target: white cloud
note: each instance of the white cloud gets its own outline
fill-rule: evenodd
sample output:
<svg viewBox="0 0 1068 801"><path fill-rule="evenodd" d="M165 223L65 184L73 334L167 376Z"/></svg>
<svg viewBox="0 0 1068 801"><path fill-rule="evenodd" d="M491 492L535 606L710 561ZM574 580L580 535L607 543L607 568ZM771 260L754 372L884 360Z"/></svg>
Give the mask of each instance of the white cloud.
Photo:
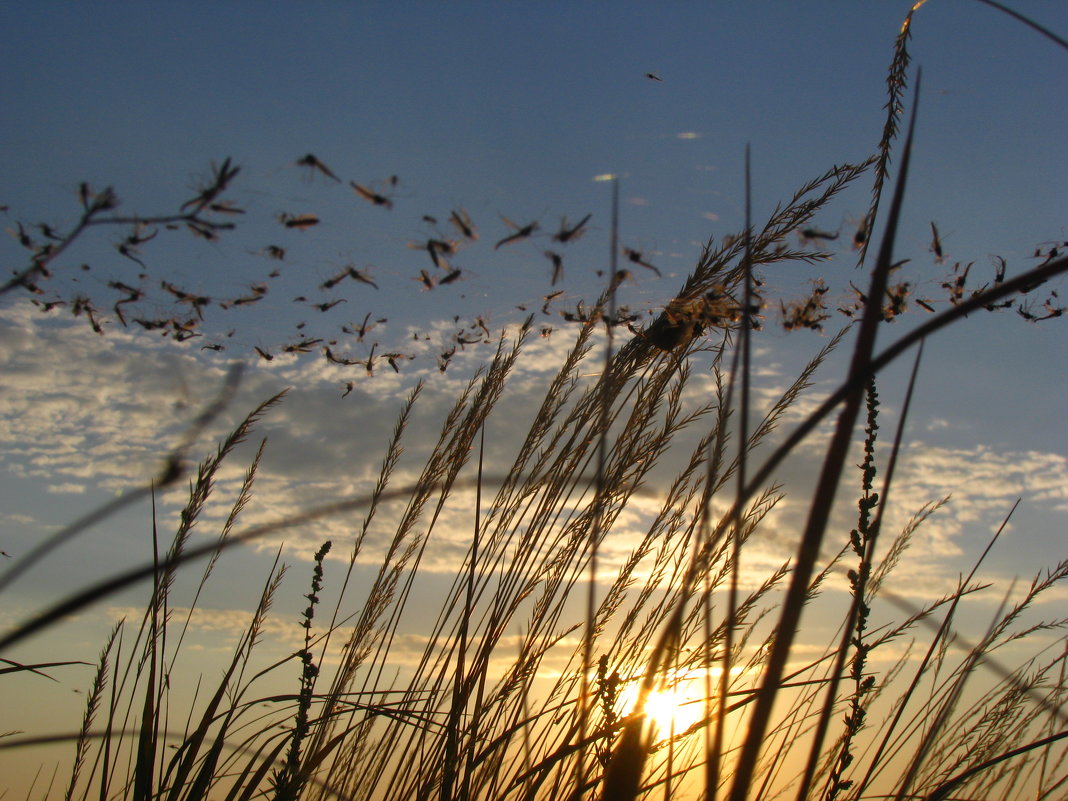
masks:
<svg viewBox="0 0 1068 801"><path fill-rule="evenodd" d="M45 317L27 305L17 305L0 314L0 362L6 378L0 409L0 440L4 470L36 481L51 494L72 495L93 488L114 492L148 480L194 416L219 391L228 361L161 340L114 331L105 337L89 336L83 325ZM350 395L342 399L338 372L322 359L288 357L250 367L232 404L190 452L199 460L257 403L287 386L293 388L222 468L216 478L214 498L199 520L198 531L211 536L226 519L252 455L264 435L268 441L251 502L238 522L238 529L282 521L301 511L342 500L360 501L372 492L402 401L418 378L427 380L402 441L403 452L391 486L413 485L437 438L441 425L474 368L490 356L486 349L458 351L444 375L429 359L418 359L399 375L387 368L359 382ZM954 501L921 526L906 557L911 576L944 579L944 561L960 555L963 533L995 524L1017 496L1063 511L1068 493L1068 460L1059 454L1034 451L1005 453L982 446L950 448L914 441L905 450L892 494L885 530L896 533L922 504L952 494ZM500 402L488 420L484 510L496 494L495 478L506 474L542 402L546 387L571 344L562 334L543 339L535 334L527 343ZM775 475L788 492L745 548L746 587L754 586L793 554L807 509L807 495L813 476L812 457L826 446L826 422ZM665 489L713 418L707 416L677 436L678 451L655 470L618 520L604 550L603 575L613 575L663 503ZM472 539L474 489L469 485L458 487L434 524L420 569L448 574L456 569ZM325 539L334 540L336 558L347 557L367 508L356 503L350 511L272 533L257 544L260 549L274 548L284 540L289 554L306 560ZM372 566L381 562L404 507L404 498L383 503L367 535L359 561ZM766 410L788 386L789 367L762 346L755 394L757 410ZM826 548L836 550L856 518L855 494L843 487ZM783 416L779 438L822 401L829 381L817 375L817 383ZM705 365L696 368L682 399L690 408L713 399L714 382ZM185 483L164 494L160 524L173 527L188 494ZM601 365L596 343L578 381L577 392L593 385ZM411 534L421 538L430 526L429 507ZM16 513L33 518L39 508L28 500ZM461 477L473 480L476 454L472 453ZM413 343L422 355L433 353L431 343ZM430 329L452 330L445 320Z"/></svg>

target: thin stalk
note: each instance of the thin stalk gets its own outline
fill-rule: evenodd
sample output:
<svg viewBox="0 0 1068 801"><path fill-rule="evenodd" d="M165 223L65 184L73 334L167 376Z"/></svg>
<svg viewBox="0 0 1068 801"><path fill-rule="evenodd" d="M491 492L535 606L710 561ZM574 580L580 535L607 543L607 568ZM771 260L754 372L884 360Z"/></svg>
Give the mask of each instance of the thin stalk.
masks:
<svg viewBox="0 0 1068 801"><path fill-rule="evenodd" d="M859 387L847 395L818 482L808 520L797 553L792 580L784 600L777 635L773 641L760 691L750 721L730 796L731 801L745 801L770 720L773 706L808 594L810 582L858 414L862 395ZM869 374L877 327L882 317L882 303L892 262L892 250L904 194L916 118L916 107L914 103L909 131L905 141L901 170L892 203L882 245L873 275L849 373L851 377ZM921 78L917 75L917 96Z"/></svg>
<svg viewBox="0 0 1068 801"><path fill-rule="evenodd" d="M585 741L589 720L589 673L593 663L593 641L596 623L597 605L596 583L599 541L601 537L606 487L605 470L608 460L608 428L610 424L612 399L611 384L607 379L612 368L613 346L613 330L616 314L616 292L619 281L617 268L619 200L619 177L612 178L612 210L610 266L604 368L599 399L598 420L599 436L596 469L593 517L588 530L588 586L578 709L579 717L577 730L580 746L576 753L575 784L572 797L579 800L586 784L585 763L586 748Z"/></svg>

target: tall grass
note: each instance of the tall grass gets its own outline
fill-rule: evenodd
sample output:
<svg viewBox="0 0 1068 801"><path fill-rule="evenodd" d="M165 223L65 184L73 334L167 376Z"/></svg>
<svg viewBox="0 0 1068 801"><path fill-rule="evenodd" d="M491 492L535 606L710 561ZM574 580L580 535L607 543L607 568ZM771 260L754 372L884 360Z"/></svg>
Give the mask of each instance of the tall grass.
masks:
<svg viewBox="0 0 1068 801"><path fill-rule="evenodd" d="M915 96L892 197L882 204L905 97L911 11L895 46L884 136L872 158L834 167L804 186L765 221L706 251L660 317L616 348L612 335L617 270L609 269L608 287L573 342L506 469L493 478L483 472L483 437L505 423L502 400L532 330L529 323L501 341L493 358L468 383L445 418L416 483L397 487L395 475L420 387L413 389L390 437L373 492L265 525L240 529L240 514L253 499L261 444L216 541L193 547L189 533L210 501L220 466L282 397L274 396L256 408L198 469L171 546L149 563L71 595L0 638L3 649L128 586L149 581L150 599L140 624L119 624L101 653L75 748L65 799L403 799L668 798L976 798L1063 797L1068 717L1062 710L1067 649L1040 648L1038 635L1052 632L1063 645L1065 619L1035 622L1024 614L1068 574L1068 560L1047 569L971 643L956 627L962 605L986 589L973 570L951 593L913 609L895 593L895 566L917 528L946 501L904 511L911 519L900 531L883 530L913 387L881 387L881 371L894 359L969 313L992 308L1068 270L1064 257L978 290L878 352L875 333L895 314L895 237L912 149L922 141ZM315 555L301 648L279 663L259 667L253 656L287 570L277 558L224 674L183 714L172 717L169 700L199 589L183 622L170 609L175 573L205 559L200 589L233 545L355 510L361 512L342 577L325 560L329 541ZM786 244L838 193L871 172L875 177L866 233L888 209L859 318L816 352L788 389L761 414L750 400L748 341L757 334L761 275L788 261L820 261L821 253ZM776 533L796 549L768 575L742 580L747 542L764 533L788 488L775 482L781 462L831 413L838 413L802 530ZM474 489L471 543L427 629L424 649L403 681L392 677L403 618L412 615L425 552L449 508L469 503ZM839 387L794 429L783 424L833 350L852 343L850 366ZM661 730L645 711L656 689L699 693L697 722ZM636 507L646 510L642 532L610 576L597 554ZM351 581L366 540L386 519L392 532L377 572L365 588ZM880 396L904 389L905 407L887 454L879 446ZM851 485L857 499L857 527L837 533L829 525L836 496ZM803 626L806 613L839 610L838 630L818 649ZM292 694L263 696L257 683L280 674L291 676ZM330 615L322 615L320 592L329 584L341 587ZM1006 647L1036 642L1019 663L1002 662ZM47 556L55 539L11 569L25 571ZM849 603L823 603L834 582L845 588ZM92 514L58 535L76 537L100 517ZM849 476L861 411L859 475ZM178 455L171 455L161 483L173 483ZM0 747L26 746L39 740L10 736ZM659 475L670 464L682 464L665 484ZM875 625L892 606L902 618ZM706 366L711 381L697 381L696 366Z"/></svg>

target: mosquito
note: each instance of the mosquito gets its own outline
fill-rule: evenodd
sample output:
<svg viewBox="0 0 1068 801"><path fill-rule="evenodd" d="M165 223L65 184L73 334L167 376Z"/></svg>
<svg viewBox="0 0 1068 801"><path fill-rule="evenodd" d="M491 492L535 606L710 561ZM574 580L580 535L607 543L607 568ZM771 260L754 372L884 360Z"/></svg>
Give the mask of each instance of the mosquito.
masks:
<svg viewBox="0 0 1068 801"><path fill-rule="evenodd" d="M341 182L339 178L320 160L314 154L308 153L295 163L299 166L308 167L312 174L317 171L336 182Z"/></svg>
<svg viewBox="0 0 1068 801"><path fill-rule="evenodd" d="M394 353L386 353L382 354L382 357L386 358L391 368L397 373L399 373L399 368L397 362L400 359L413 360L415 357L409 354L393 352Z"/></svg>
<svg viewBox="0 0 1068 801"><path fill-rule="evenodd" d="M809 227L799 231L799 237L803 243L826 241L833 241L839 239L839 232L830 232L822 231L818 229Z"/></svg>
<svg viewBox="0 0 1068 801"><path fill-rule="evenodd" d="M208 305L212 302L212 298L205 296L200 296L189 293L165 281L161 281L161 287L176 297L179 302L189 303L194 309L200 319L203 319L202 307Z"/></svg>
<svg viewBox="0 0 1068 801"><path fill-rule="evenodd" d="M268 293L268 288L266 284L258 283L251 285L250 289L252 294L239 297L229 301L224 301L220 303L221 308L226 309L233 307L252 304L261 300Z"/></svg>
<svg viewBox="0 0 1068 801"><path fill-rule="evenodd" d="M260 253L270 259L278 261L284 261L286 254L285 248L275 245L268 245L260 251Z"/></svg>
<svg viewBox="0 0 1068 801"><path fill-rule="evenodd" d="M369 311L365 316L364 320L358 328L354 328L350 326L342 326L341 330L345 333L356 335L358 341L362 342L366 334L378 324L387 322L387 318L377 318L374 322L370 322L371 314Z"/></svg>
<svg viewBox="0 0 1068 801"><path fill-rule="evenodd" d="M930 224L932 235L932 242L929 250L934 253L936 262L940 264L944 262L945 258L938 230L933 220Z"/></svg>
<svg viewBox="0 0 1068 801"><path fill-rule="evenodd" d="M319 344L324 340L320 339L314 339L304 338L295 343L288 344L283 347L283 351L287 353L309 353L314 346Z"/></svg>
<svg viewBox="0 0 1068 801"><path fill-rule="evenodd" d="M312 214L293 215L283 212L278 217L279 221L288 228L294 228L300 230L305 230L319 224L320 220L316 215Z"/></svg>
<svg viewBox="0 0 1068 801"><path fill-rule="evenodd" d="M440 372L445 373L448 366L456 351L456 345L453 345L452 347L444 351L439 355L437 360L438 364L438 368Z"/></svg>
<svg viewBox="0 0 1068 801"><path fill-rule="evenodd" d="M514 229L514 233L498 241L495 246L495 250L502 246L525 238L529 238L539 227L539 223L534 221L524 226L520 227L501 214L501 218L510 228Z"/></svg>
<svg viewBox="0 0 1068 801"><path fill-rule="evenodd" d="M350 185L361 197L375 205L382 206L389 209L393 208L393 203L392 199L369 188L350 180ZM392 185L396 184L396 175L390 178Z"/></svg>
<svg viewBox="0 0 1068 801"><path fill-rule="evenodd" d="M449 269L448 262L443 257L453 255L457 252L457 243L452 241L433 238L429 238L426 242L422 243L417 242L409 243L408 247L415 250L426 250L430 257L435 267L442 269Z"/></svg>
<svg viewBox="0 0 1068 801"><path fill-rule="evenodd" d="M312 305L322 312L328 311L340 303L347 302L347 300L343 298L332 301L329 301Z"/></svg>
<svg viewBox="0 0 1068 801"><path fill-rule="evenodd" d="M378 343L376 342L372 344L371 350L366 360L359 361L358 363L364 365L367 373L369 376L373 376L373 374L376 358L375 353Z"/></svg>
<svg viewBox="0 0 1068 801"><path fill-rule="evenodd" d="M66 305L66 302L61 300L51 301L40 301L36 299L31 299L31 303L41 308L42 312L49 312L58 306L62 306Z"/></svg>
<svg viewBox="0 0 1068 801"><path fill-rule="evenodd" d="M473 224L469 215L465 209L461 208L458 210L453 210L450 214L449 220L459 231L463 237L472 241L478 240L478 234Z"/></svg>
<svg viewBox="0 0 1068 801"><path fill-rule="evenodd" d="M644 260L644 255L640 252L630 248L624 247L623 252L629 261L652 271L660 278L662 274L658 268Z"/></svg>
<svg viewBox="0 0 1068 801"><path fill-rule="evenodd" d="M225 214L246 214L245 210L235 206L233 201L226 200L212 203L207 207L213 212Z"/></svg>
<svg viewBox="0 0 1068 801"><path fill-rule="evenodd" d="M362 361L335 355L329 346L324 346L323 351L326 358L329 362L344 366L350 366L363 363Z"/></svg>
<svg viewBox="0 0 1068 801"><path fill-rule="evenodd" d="M544 302L541 309L543 314L549 314L549 307L553 300L562 295L564 291L562 290L557 290L543 297Z"/></svg>
<svg viewBox="0 0 1068 801"><path fill-rule="evenodd" d="M856 231L853 236L852 243L853 250L859 250L867 243L868 237L868 218L864 217L861 221Z"/></svg>
<svg viewBox="0 0 1068 801"><path fill-rule="evenodd" d="M411 279L421 282L427 290L432 290L436 285L435 279L424 269L420 269L420 275Z"/></svg>
<svg viewBox="0 0 1068 801"><path fill-rule="evenodd" d="M544 255L552 262L552 269L551 286L555 286L563 277L563 261L561 255L550 250L545 250Z"/></svg>
<svg viewBox="0 0 1068 801"><path fill-rule="evenodd" d="M447 285L459 279L462 274L462 270L459 268L454 268L444 276L438 280L438 285Z"/></svg>
<svg viewBox="0 0 1068 801"><path fill-rule="evenodd" d="M347 266L344 270L328 279L320 285L320 289L331 289L346 278L351 278L360 282L370 285L377 290L378 286L369 276L352 266Z"/></svg>
<svg viewBox="0 0 1068 801"><path fill-rule="evenodd" d="M562 218L560 230L553 236L553 241L565 243L579 239L585 231L584 228L586 224L592 217L592 213L588 213L581 221L568 229L567 217Z"/></svg>
<svg viewBox="0 0 1068 801"><path fill-rule="evenodd" d="M120 299L113 305L113 311L125 328L127 325L127 321L119 307L125 304L136 302L144 297L144 292L140 289L132 287L120 281L108 281L108 286L113 289L126 293L126 297Z"/></svg>

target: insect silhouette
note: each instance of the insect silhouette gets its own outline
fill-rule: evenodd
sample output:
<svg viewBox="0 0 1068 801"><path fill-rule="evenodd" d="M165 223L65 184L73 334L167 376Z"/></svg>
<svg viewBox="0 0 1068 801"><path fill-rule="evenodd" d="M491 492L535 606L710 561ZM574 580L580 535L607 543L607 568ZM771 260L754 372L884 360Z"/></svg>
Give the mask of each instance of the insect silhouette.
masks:
<svg viewBox="0 0 1068 801"><path fill-rule="evenodd" d="M212 302L212 298L205 296L201 296L186 292L166 281L161 281L161 287L171 294L175 296L178 301L190 304L194 309L200 319L203 319L202 308Z"/></svg>
<svg viewBox="0 0 1068 801"><path fill-rule="evenodd" d="M443 373L446 372L449 363L453 357L456 351L456 345L453 345L452 347L442 352L437 359L439 371Z"/></svg>
<svg viewBox="0 0 1068 801"><path fill-rule="evenodd" d="M859 250L867 243L868 237L868 218L864 217L861 221L856 231L853 236L852 243L853 250Z"/></svg>
<svg viewBox="0 0 1068 801"><path fill-rule="evenodd" d="M645 77L653 81L658 82L663 82L663 79L657 74L650 72L645 73Z"/></svg>
<svg viewBox="0 0 1068 801"><path fill-rule="evenodd" d="M285 248L275 245L268 245L260 251L260 253L270 259L278 261L284 261L286 254Z"/></svg>
<svg viewBox="0 0 1068 801"><path fill-rule="evenodd" d="M318 225L320 221L318 217L313 214L291 215L287 213L281 213L278 219L288 228L303 230Z"/></svg>
<svg viewBox="0 0 1068 801"><path fill-rule="evenodd" d="M159 233L158 229L150 229L150 233L146 234L141 234L145 227L138 224L133 232L120 243L116 245L116 249L120 254L136 263L144 269L147 269L144 263L137 257L139 245L155 238Z"/></svg>
<svg viewBox="0 0 1068 801"><path fill-rule="evenodd" d="M312 305L322 312L328 311L340 303L347 302L347 300L343 298L332 301L329 301Z"/></svg>
<svg viewBox="0 0 1068 801"><path fill-rule="evenodd" d="M450 284L460 278L462 274L462 270L459 268L454 268L447 273L446 275L439 279L438 284L441 285L445 285Z"/></svg>
<svg viewBox="0 0 1068 801"><path fill-rule="evenodd" d="M347 326L342 326L341 330L345 333L356 335L358 341L362 342L366 334L378 324L387 322L387 318L377 318L374 322L370 322L371 314L370 312L365 315L364 320L358 328Z"/></svg>
<svg viewBox="0 0 1068 801"><path fill-rule="evenodd" d="M136 318L132 321L138 324L143 328L148 331L158 330L168 328L172 320Z"/></svg>
<svg viewBox="0 0 1068 801"><path fill-rule="evenodd" d="M550 250L545 250L544 255L552 262L552 269L551 286L555 286L563 277L563 261L561 255Z"/></svg>
<svg viewBox="0 0 1068 801"><path fill-rule="evenodd" d="M246 214L245 210L235 206L233 201L220 201L209 204L208 208L212 211L225 214Z"/></svg>
<svg viewBox="0 0 1068 801"><path fill-rule="evenodd" d="M287 353L309 353L314 346L322 342L322 339L316 339L304 338L297 342L283 346L283 351Z"/></svg>
<svg viewBox="0 0 1068 801"><path fill-rule="evenodd" d="M369 285L377 290L379 287L367 274L362 271L355 268L350 268L349 272L349 276L355 280Z"/></svg>
<svg viewBox="0 0 1068 801"><path fill-rule="evenodd" d="M1041 243L1034 251L1033 258L1043 258L1044 260L1040 266L1043 266L1056 258L1060 255L1061 249L1068 248L1068 242L1058 242L1054 241ZM1040 245L1047 245L1048 248L1044 253Z"/></svg>
<svg viewBox="0 0 1068 801"><path fill-rule="evenodd" d="M549 307L552 301L563 294L563 290L557 290L543 297L543 304L541 308L541 312L546 315L549 314Z"/></svg>
<svg viewBox="0 0 1068 801"><path fill-rule="evenodd" d="M325 356L328 361L332 363L344 366L363 364L361 360L350 359L345 357L339 356L333 352L329 346L325 346L323 350Z"/></svg>
<svg viewBox="0 0 1068 801"><path fill-rule="evenodd" d="M250 289L252 294L238 297L232 300L220 302L220 307L224 309L251 304L262 300L268 292L268 288L266 284L260 283L251 285Z"/></svg>
<svg viewBox="0 0 1068 801"><path fill-rule="evenodd" d="M450 213L449 221L454 225L464 238L473 241L478 240L478 234L466 210L461 208Z"/></svg>
<svg viewBox="0 0 1068 801"><path fill-rule="evenodd" d="M970 269L974 262L970 262L961 269L961 262L956 262L953 269L954 277L952 280L947 279L939 285L948 291L950 303L956 305L962 301L967 280Z"/></svg>
<svg viewBox="0 0 1068 801"><path fill-rule="evenodd" d="M199 212L215 200L240 171L240 167L231 166L231 160L227 157L220 166L212 165L212 179L196 196L181 205L180 210L184 212L188 208L192 207L194 212ZM102 201L106 200L111 204L105 208L112 208L118 201L111 189L107 188L93 200L93 207L99 207ZM85 184L81 184L83 188L81 192L84 204L88 188Z"/></svg>
<svg viewBox="0 0 1068 801"><path fill-rule="evenodd" d="M84 311L94 332L101 335L105 332L95 316L97 311L88 298L79 294L74 300L71 309L74 316L80 316Z"/></svg>
<svg viewBox="0 0 1068 801"><path fill-rule="evenodd" d="M32 238L27 234L24 227L21 222L16 222L17 228L17 232L7 228L7 231L18 240L21 246L32 251L36 249L36 245Z"/></svg>
<svg viewBox="0 0 1068 801"><path fill-rule="evenodd" d="M392 353L386 353L381 355L388 360L387 361L394 372L399 373L399 368L397 362L400 359L405 359L410 360L415 358L414 356L407 354L394 352Z"/></svg>
<svg viewBox="0 0 1068 801"><path fill-rule="evenodd" d="M172 337L176 342L183 342L191 338L203 336L195 331L197 323L197 319L191 318L184 321L180 321L176 319L169 321L173 330Z"/></svg>
<svg viewBox="0 0 1068 801"><path fill-rule="evenodd" d="M565 243L579 239L585 231L585 226L592 216L592 213L588 213L583 219L569 229L566 216L562 219L560 229L553 237L553 241L561 243Z"/></svg>
<svg viewBox="0 0 1068 801"><path fill-rule="evenodd" d="M59 306L65 306L66 302L61 300L51 301L40 301L36 299L31 299L32 303L40 308L44 312L46 313Z"/></svg>
<svg viewBox="0 0 1068 801"><path fill-rule="evenodd" d="M502 215L501 218L508 226L514 230L514 233L498 241L495 246L495 250L507 244L530 237L539 227L539 223L535 221L521 227Z"/></svg>
<svg viewBox="0 0 1068 801"><path fill-rule="evenodd" d="M327 279L320 285L320 289L325 290L332 288L349 276L349 268L346 268L339 273Z"/></svg>
<svg viewBox="0 0 1068 801"><path fill-rule="evenodd" d="M436 285L435 279L424 269L420 269L420 275L411 279L422 282L426 290L432 290Z"/></svg>
<svg viewBox="0 0 1068 801"><path fill-rule="evenodd" d="M361 271L352 266L348 266L339 273L323 282L320 286L321 289L331 289L346 278L350 278L369 285L377 290L378 286L371 278Z"/></svg>
<svg viewBox="0 0 1068 801"><path fill-rule="evenodd" d="M825 241L833 241L839 239L839 232L828 232L809 227L799 231L799 237L803 243Z"/></svg>
<svg viewBox="0 0 1068 801"><path fill-rule="evenodd" d="M296 162L297 165L309 168L310 172L313 174L317 171L336 182L341 182L339 178L320 160L314 154L308 153Z"/></svg>
<svg viewBox="0 0 1068 801"><path fill-rule="evenodd" d="M640 252L630 248L624 247L623 252L626 257L629 261L652 271L659 277L662 275L659 269L650 263L644 260L644 255Z"/></svg>
<svg viewBox="0 0 1068 801"><path fill-rule="evenodd" d="M358 195L375 205L382 206L389 209L393 209L393 203L392 199L385 195L379 193L370 188L350 180L350 185ZM392 176L390 180L392 185L396 184L396 176Z"/></svg>
<svg viewBox="0 0 1068 801"><path fill-rule="evenodd" d="M61 241L63 237L56 233L48 224L42 223L38 223L37 227L45 238L55 241ZM4 207L5 211L6 207Z"/></svg>
<svg viewBox="0 0 1068 801"><path fill-rule="evenodd" d="M940 264L944 262L945 258L941 241L938 230L933 220L930 224L932 235L932 240L930 250L935 256L936 263Z"/></svg>
<svg viewBox="0 0 1068 801"><path fill-rule="evenodd" d="M359 361L358 363L364 365L368 375L372 377L376 361L375 351L378 344L377 342L372 344L371 350L366 360Z"/></svg>
<svg viewBox="0 0 1068 801"><path fill-rule="evenodd" d="M127 326L127 321L120 307L125 304L132 303L137 301L144 297L144 292L137 288L132 287L120 281L109 281L108 286L119 291L126 293L126 297L122 298L115 302L113 307L113 311L124 327Z"/></svg>
<svg viewBox="0 0 1068 801"><path fill-rule="evenodd" d="M254 346L254 350L258 353L260 357L266 361L271 361L275 358L272 354L258 346Z"/></svg>
<svg viewBox="0 0 1068 801"><path fill-rule="evenodd" d="M428 253L435 267L442 269L450 269L449 265L444 257L452 255L457 252L457 244L449 240L430 238L426 242L422 243L417 242L408 244L408 247L415 250L426 250Z"/></svg>

